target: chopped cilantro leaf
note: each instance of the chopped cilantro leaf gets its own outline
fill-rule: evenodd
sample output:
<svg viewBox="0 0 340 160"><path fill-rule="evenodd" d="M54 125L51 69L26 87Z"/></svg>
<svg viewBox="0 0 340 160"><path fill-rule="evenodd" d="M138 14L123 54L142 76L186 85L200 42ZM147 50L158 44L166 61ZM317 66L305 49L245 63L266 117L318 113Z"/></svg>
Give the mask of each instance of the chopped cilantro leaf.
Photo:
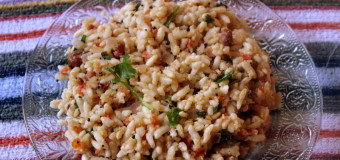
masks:
<svg viewBox="0 0 340 160"><path fill-rule="evenodd" d="M75 104L75 109L79 109L79 107L75 99L74 106Z"/></svg>
<svg viewBox="0 0 340 160"><path fill-rule="evenodd" d="M169 26L173 19L176 15L180 7L178 6L176 6L166 21L164 25L167 27L169 27Z"/></svg>
<svg viewBox="0 0 340 160"><path fill-rule="evenodd" d="M225 6L223 7L228 8L228 6L222 3L218 3L213 7L218 7Z"/></svg>
<svg viewBox="0 0 340 160"><path fill-rule="evenodd" d="M112 57L105 51L101 53L101 55L103 58L103 59L107 60L111 60Z"/></svg>
<svg viewBox="0 0 340 160"><path fill-rule="evenodd" d="M113 83L122 83L138 100L146 107L151 110L153 109L153 106L143 100L142 96L139 95L135 89L131 87L126 79L134 78L136 71L132 66L131 62L129 58L129 55L123 55L123 62L116 65L110 68L106 68L106 70L107 70L113 74L115 78L115 79L110 81Z"/></svg>
<svg viewBox="0 0 340 160"><path fill-rule="evenodd" d="M118 24L122 24L123 22L123 20L119 21L121 22L115 22Z"/></svg>
<svg viewBox="0 0 340 160"><path fill-rule="evenodd" d="M82 35L81 41L84 43L86 42L86 35Z"/></svg>
<svg viewBox="0 0 340 160"><path fill-rule="evenodd" d="M169 104L169 107L176 107L171 99L171 97L168 98L164 100Z"/></svg>
<svg viewBox="0 0 340 160"><path fill-rule="evenodd" d="M171 110L166 113L167 116L169 121L172 126L177 126L175 125L179 124L180 119L179 112L181 111L180 109L176 107L172 107Z"/></svg>
<svg viewBox="0 0 340 160"><path fill-rule="evenodd" d="M226 80L230 80L232 78L232 74L236 71L234 70L231 71L226 74L222 74L217 77L214 81L215 82L219 83Z"/></svg>
<svg viewBox="0 0 340 160"><path fill-rule="evenodd" d="M233 138L231 133L227 131L223 130L219 131L219 132L221 135L221 142L220 140L221 143L230 142L235 142L235 140Z"/></svg>
<svg viewBox="0 0 340 160"><path fill-rule="evenodd" d="M136 4L136 5L133 11L136 11L134 12L138 11L138 10L141 5L141 3L140 3Z"/></svg>
<svg viewBox="0 0 340 160"><path fill-rule="evenodd" d="M204 117L206 114L206 112L204 111L196 111L196 115L199 117Z"/></svg>
<svg viewBox="0 0 340 160"><path fill-rule="evenodd" d="M208 14L207 14L204 19L205 22L209 23L213 23L214 22L214 18L213 18Z"/></svg>
<svg viewBox="0 0 340 160"><path fill-rule="evenodd" d="M248 95L247 93L248 98L252 99L253 97L252 92L250 91L248 91Z"/></svg>
<svg viewBox="0 0 340 160"><path fill-rule="evenodd" d="M220 104L216 105L218 106L213 107L213 113L217 113L218 112L220 108Z"/></svg>
<svg viewBox="0 0 340 160"><path fill-rule="evenodd" d="M94 139L95 139L93 134L92 131L93 133L93 128L90 128L92 129L88 131L86 129L85 132L89 134L90 134L90 136Z"/></svg>

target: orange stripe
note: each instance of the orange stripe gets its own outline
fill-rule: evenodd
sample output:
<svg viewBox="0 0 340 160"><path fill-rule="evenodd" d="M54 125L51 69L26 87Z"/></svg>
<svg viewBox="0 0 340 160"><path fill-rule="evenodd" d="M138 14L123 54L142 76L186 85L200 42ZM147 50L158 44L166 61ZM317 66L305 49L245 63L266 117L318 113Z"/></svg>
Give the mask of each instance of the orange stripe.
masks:
<svg viewBox="0 0 340 160"><path fill-rule="evenodd" d="M340 10L340 6L272 6L268 7L274 10L311 10L315 9L322 10Z"/></svg>
<svg viewBox="0 0 340 160"><path fill-rule="evenodd" d="M289 24L293 29L300 30L305 29L309 30L322 29L340 29L340 25L339 21L338 23L331 23L319 22L316 22L312 23L289 23Z"/></svg>
<svg viewBox="0 0 340 160"><path fill-rule="evenodd" d="M320 139L325 138L332 138L336 137L340 138L340 130L321 130L318 138Z"/></svg>
<svg viewBox="0 0 340 160"><path fill-rule="evenodd" d="M46 30L47 29L43 29L39 30L35 30L30 32L17 33L11 34L0 34L0 41L4 41L17 40L27 39L41 37L44 33Z"/></svg>

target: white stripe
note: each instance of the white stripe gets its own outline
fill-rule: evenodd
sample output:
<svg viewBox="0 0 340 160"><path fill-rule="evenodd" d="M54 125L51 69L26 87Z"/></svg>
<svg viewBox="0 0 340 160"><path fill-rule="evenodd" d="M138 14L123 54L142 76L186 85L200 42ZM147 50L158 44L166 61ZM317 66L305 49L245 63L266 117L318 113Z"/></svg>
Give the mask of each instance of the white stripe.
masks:
<svg viewBox="0 0 340 160"><path fill-rule="evenodd" d="M0 99L13 98L18 98L22 96L22 90L24 83L23 85L24 77L22 76L10 76L8 77L0 78L0 88L7 94L1 93L0 95Z"/></svg>
<svg viewBox="0 0 340 160"><path fill-rule="evenodd" d="M323 139L319 139L316 144L314 148L313 147L313 152L314 154L321 153L326 153L335 154L339 153L340 149L340 138L325 138Z"/></svg>
<svg viewBox="0 0 340 160"><path fill-rule="evenodd" d="M324 10L314 9L306 10L308 9L304 10L273 10L274 12L284 19L285 19L286 22L290 23L294 23L298 22L301 23L320 22L340 22L340 17L339 19L340 11L340 10Z"/></svg>
<svg viewBox="0 0 340 160"><path fill-rule="evenodd" d="M0 41L0 53L7 53L17 51L31 51L36 47L37 43L39 40L39 38L33 38L29 39L18 40L6 41Z"/></svg>
<svg viewBox="0 0 340 160"><path fill-rule="evenodd" d="M23 121L12 121L10 122L1 122L0 127L0 137L15 137L24 136L28 136L25 126Z"/></svg>
<svg viewBox="0 0 340 160"><path fill-rule="evenodd" d="M34 150L32 146L30 145L16 145L14 146L0 147L0 160L20 159L23 159L36 158L36 155Z"/></svg>
<svg viewBox="0 0 340 160"><path fill-rule="evenodd" d="M48 17L44 17L25 19L16 19L10 20L0 21L1 31L0 29L0 34L10 34L24 32L28 32L36 30L47 29L54 21L57 17L58 16L50 16Z"/></svg>
<svg viewBox="0 0 340 160"><path fill-rule="evenodd" d="M1 122L0 125L0 137L11 137L28 136L28 134L26 128L24 124L24 121L12 121L8 122ZM56 132L61 131L62 126L58 125L55 119L49 118L45 117L47 118L35 119L34 121L35 125L36 123L38 127L37 127L39 131L52 132Z"/></svg>
<svg viewBox="0 0 340 160"><path fill-rule="evenodd" d="M321 130L340 130L340 114L338 113L339 114L333 113L324 113L322 119ZM338 143L339 145L340 147L340 143Z"/></svg>
<svg viewBox="0 0 340 160"><path fill-rule="evenodd" d="M321 68L316 68L316 72L319 78L319 81L321 86L332 87L338 87L340 83L340 78L334 75L340 75L340 68L327 68L323 67ZM335 57L329 57L331 59ZM339 120L338 122L340 122L340 117ZM329 55L332 56L332 54Z"/></svg>
<svg viewBox="0 0 340 160"><path fill-rule="evenodd" d="M297 35L299 40L300 40L304 43L313 42L340 42L340 30L325 30L320 29L316 30L294 30Z"/></svg>

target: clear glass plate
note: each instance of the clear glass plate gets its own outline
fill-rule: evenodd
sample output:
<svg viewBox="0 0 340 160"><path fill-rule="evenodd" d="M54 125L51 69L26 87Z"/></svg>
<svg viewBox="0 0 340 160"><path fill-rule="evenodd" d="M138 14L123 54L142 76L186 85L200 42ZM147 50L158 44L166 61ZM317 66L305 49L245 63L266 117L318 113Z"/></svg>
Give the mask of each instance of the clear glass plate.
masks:
<svg viewBox="0 0 340 160"><path fill-rule="evenodd" d="M303 44L299 41L297 37L289 26L266 6L257 0L228 0L230 1L222 1L241 18L247 20L252 35L258 42L263 49L269 53L274 73L279 79L276 86L278 91L282 92L283 96L283 107L280 111L271 112L272 118L272 122L267 134L268 139L265 145L257 148L250 153L248 158L253 159L309 159L316 140L319 133L322 113L322 97L320 88L314 65L310 56ZM123 6L129 0L85 0L77 3L60 16L46 32L40 40L29 60L25 80L23 103L23 110L25 122L33 147L40 159L71 159L74 154L70 149L70 144L64 136L63 132L66 128L57 124L56 110L49 107L49 102L54 99L60 98L62 91L66 86L66 82L56 81L53 76L57 73L57 65L63 64L66 60L65 53L66 49L71 46L71 42L73 34L80 26L82 20L89 16L95 16L101 21L106 21L108 17L101 17L100 14L103 10L109 13L114 13L119 8Z"/></svg>

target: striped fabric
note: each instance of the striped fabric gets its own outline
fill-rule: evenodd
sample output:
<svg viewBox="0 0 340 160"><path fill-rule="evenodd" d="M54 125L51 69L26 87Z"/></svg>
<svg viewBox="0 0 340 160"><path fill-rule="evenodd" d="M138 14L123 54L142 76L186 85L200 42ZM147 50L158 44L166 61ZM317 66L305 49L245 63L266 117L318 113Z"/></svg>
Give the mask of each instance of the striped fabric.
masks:
<svg viewBox="0 0 340 160"><path fill-rule="evenodd" d="M0 0L0 132L0 160L19 159L37 159L29 140L23 121L21 106L21 100L25 68L27 61L27 55L32 52L39 39L54 20L77 0ZM280 16L288 22L308 49L316 65L321 85L324 98L324 111L322 125L319 138L313 152L312 159L340 159L340 50L340 5L339 0L297 0L293 1L281 0L264 0L264 2Z"/></svg>

